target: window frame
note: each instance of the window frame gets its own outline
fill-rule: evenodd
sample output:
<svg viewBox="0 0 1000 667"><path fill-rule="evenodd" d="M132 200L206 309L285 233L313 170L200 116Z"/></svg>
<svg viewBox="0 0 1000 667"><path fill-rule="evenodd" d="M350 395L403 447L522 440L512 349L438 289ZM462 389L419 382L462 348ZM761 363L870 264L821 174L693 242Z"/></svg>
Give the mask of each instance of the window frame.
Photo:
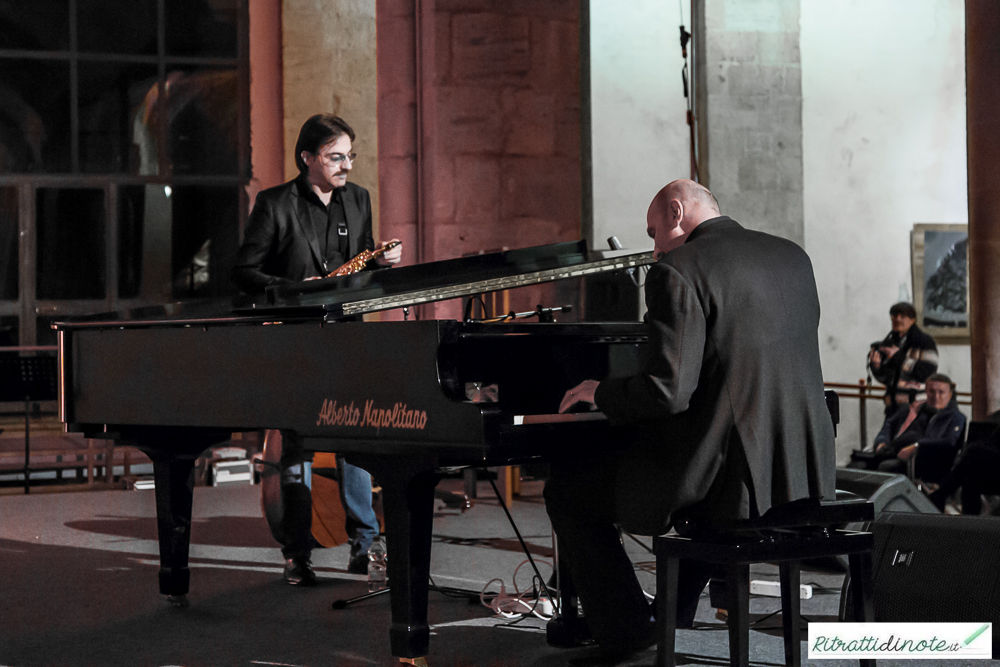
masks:
<svg viewBox="0 0 1000 667"><path fill-rule="evenodd" d="M251 177L250 153L249 48L249 0L237 0L237 53L235 58L171 56L166 53L165 0L157 0L157 55L150 55L80 52L77 41L78 1L69 0L70 48L65 51L39 51L0 49L0 64L11 58L59 60L70 63L70 121L71 165L68 173L0 173L0 187L12 187L18 192L18 300L0 300L0 316L18 316L20 346L34 346L38 340L37 321L44 317L71 317L100 312L116 311L168 301L173 299L119 298L118 215L118 189L124 185L199 186L230 186L238 192L238 219L233 221L240 239L249 208L246 189ZM160 123L157 128L159 145L157 174L147 176L124 173L84 173L80 164L79 63L87 61L148 64L157 66L159 95L165 97L167 73L171 66L229 67L237 70L237 173L229 175L173 175L171 163L168 123ZM36 196L39 188L90 188L103 190L105 218L105 297L101 299L37 299L37 259Z"/></svg>

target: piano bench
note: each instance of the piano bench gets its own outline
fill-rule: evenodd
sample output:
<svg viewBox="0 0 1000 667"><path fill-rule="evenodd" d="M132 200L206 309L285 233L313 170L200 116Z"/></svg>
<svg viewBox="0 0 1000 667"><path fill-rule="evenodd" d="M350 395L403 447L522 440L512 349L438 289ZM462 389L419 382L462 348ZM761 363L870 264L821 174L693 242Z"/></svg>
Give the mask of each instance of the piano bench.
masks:
<svg viewBox="0 0 1000 667"><path fill-rule="evenodd" d="M842 555L849 555L855 619L874 621L871 554L875 543L870 532L841 530L844 524L872 521L874 514L874 505L863 499L823 502L814 500L798 501L775 507L760 518L697 529L681 524L681 533L654 537L653 545L656 561L657 667L672 667L676 664L675 643L679 560L684 558L717 565L725 571L731 666L749 665L749 566L754 563L770 562L779 564L784 635L785 665L801 666L800 596L800 564L802 560ZM861 660L862 665L875 665L875 660Z"/></svg>

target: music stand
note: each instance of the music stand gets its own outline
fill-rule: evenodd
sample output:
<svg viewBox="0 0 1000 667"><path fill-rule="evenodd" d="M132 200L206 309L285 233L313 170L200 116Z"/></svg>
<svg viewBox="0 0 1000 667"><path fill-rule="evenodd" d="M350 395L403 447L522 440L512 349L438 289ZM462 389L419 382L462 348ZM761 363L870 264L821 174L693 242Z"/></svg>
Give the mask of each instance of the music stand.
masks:
<svg viewBox="0 0 1000 667"><path fill-rule="evenodd" d="M58 394L56 368L56 357L48 356L36 356L34 357L0 357L0 401L10 402L23 400L25 407L25 447L24 470L24 494L30 494L30 401L56 400Z"/></svg>

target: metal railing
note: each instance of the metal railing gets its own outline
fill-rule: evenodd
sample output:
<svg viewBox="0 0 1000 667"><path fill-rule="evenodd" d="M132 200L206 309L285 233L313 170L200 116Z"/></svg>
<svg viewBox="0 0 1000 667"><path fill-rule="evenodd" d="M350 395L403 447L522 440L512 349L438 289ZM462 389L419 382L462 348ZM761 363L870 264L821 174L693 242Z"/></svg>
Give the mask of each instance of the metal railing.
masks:
<svg viewBox="0 0 1000 667"><path fill-rule="evenodd" d="M829 382L824 382L824 388L835 390L839 398L859 399L859 449L863 450L867 448L867 401L877 401L881 409L875 414L881 415L884 402L885 386L872 383L866 379L860 379L856 384ZM955 391L957 404L971 406L971 392Z"/></svg>

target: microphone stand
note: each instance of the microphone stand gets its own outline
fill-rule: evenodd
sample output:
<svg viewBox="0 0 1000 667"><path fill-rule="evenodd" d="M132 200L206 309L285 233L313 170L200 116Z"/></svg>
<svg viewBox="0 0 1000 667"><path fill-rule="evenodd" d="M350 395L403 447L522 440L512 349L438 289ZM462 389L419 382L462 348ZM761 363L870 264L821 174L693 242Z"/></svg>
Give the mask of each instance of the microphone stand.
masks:
<svg viewBox="0 0 1000 667"><path fill-rule="evenodd" d="M533 569L536 576L551 598L551 593L541 576L535 563L498 488L491 478L490 482L497 499L514 531ZM335 600L332 604L332 609L337 610L345 609L352 604L383 595L390 592L390 587L388 586L382 589L362 594L352 598ZM450 587L445 587L430 583L427 589L449 595L466 597L472 600L479 600L481 593L469 590Z"/></svg>

